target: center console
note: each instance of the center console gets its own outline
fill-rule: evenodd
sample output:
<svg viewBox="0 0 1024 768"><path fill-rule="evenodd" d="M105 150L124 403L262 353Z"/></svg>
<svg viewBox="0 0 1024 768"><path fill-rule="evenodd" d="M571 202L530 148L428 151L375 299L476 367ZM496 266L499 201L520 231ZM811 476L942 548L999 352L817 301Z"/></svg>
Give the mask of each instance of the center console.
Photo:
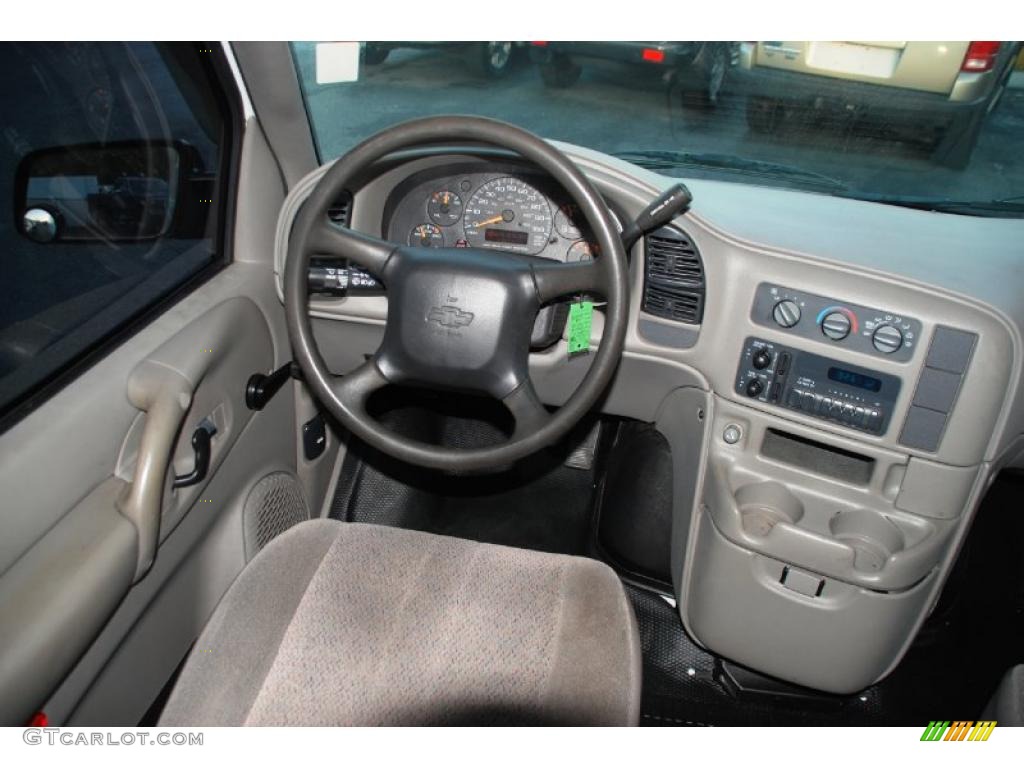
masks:
<svg viewBox="0 0 1024 768"><path fill-rule="evenodd" d="M963 513L978 467L952 467L914 455L912 451L937 453L972 361L978 335L938 323L938 317L860 303L762 281L755 289L748 322L732 332L739 353L728 389L718 386L707 441L707 460L687 564L690 577L681 595L687 626L701 643L733 661L798 684L837 693L856 692L883 676L903 651L917 621L927 611L940 570L962 525Z"/></svg>

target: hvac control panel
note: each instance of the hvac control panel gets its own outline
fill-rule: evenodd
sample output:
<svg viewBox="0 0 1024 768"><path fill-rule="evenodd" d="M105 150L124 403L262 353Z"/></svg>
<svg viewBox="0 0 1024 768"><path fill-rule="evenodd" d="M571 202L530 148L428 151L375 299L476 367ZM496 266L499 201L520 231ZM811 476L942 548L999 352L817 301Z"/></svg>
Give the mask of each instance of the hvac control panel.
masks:
<svg viewBox="0 0 1024 768"><path fill-rule="evenodd" d="M900 361L909 361L921 340L922 327L920 322L898 311L877 309L763 282L758 286L751 312L752 321L760 325L818 341L828 341L848 350Z"/></svg>
<svg viewBox="0 0 1024 768"><path fill-rule="evenodd" d="M744 397L775 405L876 435L884 434L889 425L901 385L898 377L845 363L808 352L749 336L745 341L736 376L735 391Z"/></svg>

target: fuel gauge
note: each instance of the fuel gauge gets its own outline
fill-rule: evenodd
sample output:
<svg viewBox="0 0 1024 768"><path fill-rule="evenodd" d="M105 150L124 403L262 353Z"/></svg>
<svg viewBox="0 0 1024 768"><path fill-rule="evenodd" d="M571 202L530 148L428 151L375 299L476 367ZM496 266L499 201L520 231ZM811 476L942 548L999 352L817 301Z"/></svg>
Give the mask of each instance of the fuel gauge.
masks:
<svg viewBox="0 0 1024 768"><path fill-rule="evenodd" d="M431 220L440 226L449 226L459 221L463 213L463 204L461 198L455 193L448 190L440 190L431 195L427 204L427 211Z"/></svg>
<svg viewBox="0 0 1024 768"><path fill-rule="evenodd" d="M409 246L430 247L444 247L444 239L443 234L440 228L434 224L424 223L413 228L409 235L408 242Z"/></svg>

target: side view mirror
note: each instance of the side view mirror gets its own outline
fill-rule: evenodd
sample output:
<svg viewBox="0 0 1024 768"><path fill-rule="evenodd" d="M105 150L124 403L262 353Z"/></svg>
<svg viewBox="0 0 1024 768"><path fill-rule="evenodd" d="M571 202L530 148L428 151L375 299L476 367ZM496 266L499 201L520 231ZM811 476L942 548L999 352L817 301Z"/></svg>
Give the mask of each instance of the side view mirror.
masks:
<svg viewBox="0 0 1024 768"><path fill-rule="evenodd" d="M19 164L14 197L17 230L37 243L71 242L145 241L167 236L189 237L203 234L190 232L192 222L205 220L205 216L196 217L199 208L206 207L212 196L213 178L200 173L198 154L184 143L128 141L115 143L73 145L37 150L25 156Z"/></svg>

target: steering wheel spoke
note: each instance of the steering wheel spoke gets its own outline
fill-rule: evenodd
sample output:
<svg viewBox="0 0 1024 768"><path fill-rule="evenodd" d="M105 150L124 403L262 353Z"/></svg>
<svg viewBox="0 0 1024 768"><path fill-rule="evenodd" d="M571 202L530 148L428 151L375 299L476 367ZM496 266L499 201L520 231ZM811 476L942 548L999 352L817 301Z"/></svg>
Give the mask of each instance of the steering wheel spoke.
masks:
<svg viewBox="0 0 1024 768"><path fill-rule="evenodd" d="M543 428L549 422L551 417L538 396L531 380L527 378L524 382L511 393L501 400L511 413L514 420L514 428L512 439L515 440L534 433Z"/></svg>
<svg viewBox="0 0 1024 768"><path fill-rule="evenodd" d="M564 296L586 293L594 293L606 296L604 273L596 261L589 260L580 262L568 263L554 262L533 264L533 272L538 298L544 304Z"/></svg>
<svg viewBox="0 0 1024 768"><path fill-rule="evenodd" d="M308 244L309 252L320 257L346 259L365 269L378 278L382 278L387 263L392 255L398 248L396 244L353 230L343 229L331 224L326 219L314 228Z"/></svg>
<svg viewBox="0 0 1024 768"><path fill-rule="evenodd" d="M332 391L340 401L362 414L366 414L366 405L370 397L377 391L391 383L387 377L382 373L377 363L376 357L371 357L349 373L333 377L330 382Z"/></svg>

